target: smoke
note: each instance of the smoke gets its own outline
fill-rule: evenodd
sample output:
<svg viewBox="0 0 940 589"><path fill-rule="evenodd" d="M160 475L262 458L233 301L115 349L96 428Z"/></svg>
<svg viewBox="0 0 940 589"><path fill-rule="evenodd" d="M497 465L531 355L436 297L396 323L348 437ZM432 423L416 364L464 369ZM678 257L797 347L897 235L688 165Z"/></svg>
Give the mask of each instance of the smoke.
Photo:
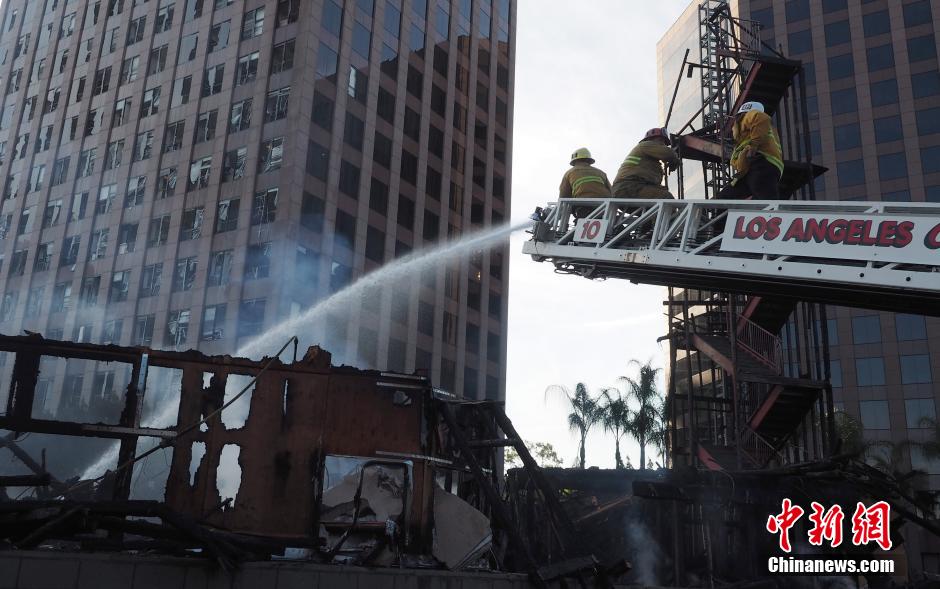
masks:
<svg viewBox="0 0 940 589"><path fill-rule="evenodd" d="M438 247L414 252L362 277L306 310L271 328L238 350L235 355L246 357L259 357L266 353L273 353L292 336L298 335L301 351L318 341L327 349L345 350L345 331L338 329L324 329L324 325L344 326L349 320L351 312L363 303L381 296L382 289L408 284L424 271L446 264L504 239L513 232L531 225L531 220L513 225L508 223L486 231L469 234L458 240L446 243ZM156 381L148 377L142 427L167 427L175 423L179 404L180 376L171 372L162 372ZM250 403L250 391L223 412L222 417L226 427L242 427L247 419ZM107 469L116 467L119 444L114 444L84 471L82 478L89 479L100 477ZM224 468L220 465L218 475L220 484L229 492L241 477L240 469ZM225 401L239 392L248 382L247 377L241 377L237 387L226 385ZM138 446L138 454L150 449L158 443L156 439L142 438ZM370 363L356 356L352 359L361 367L367 367ZM135 473L143 468L143 464L136 464ZM147 405L155 409L148 412Z"/></svg>
<svg viewBox="0 0 940 589"><path fill-rule="evenodd" d="M360 278L356 281L296 316L274 326L239 349L236 355L248 357L257 357L276 350L294 334L301 338L301 350L313 344L328 317L348 318L350 312L360 306L365 299L376 296L383 289L412 281L427 269L442 265L503 239L513 232L531 225L531 220L516 225L506 224L487 231L472 233L462 238L428 250L420 250L390 263L375 271Z"/></svg>
<svg viewBox="0 0 940 589"><path fill-rule="evenodd" d="M658 585L657 564L664 561L664 555L657 542L644 525L638 521L628 521L627 526L627 539L632 549L632 557L630 561L633 567L631 573L634 582L646 585Z"/></svg>

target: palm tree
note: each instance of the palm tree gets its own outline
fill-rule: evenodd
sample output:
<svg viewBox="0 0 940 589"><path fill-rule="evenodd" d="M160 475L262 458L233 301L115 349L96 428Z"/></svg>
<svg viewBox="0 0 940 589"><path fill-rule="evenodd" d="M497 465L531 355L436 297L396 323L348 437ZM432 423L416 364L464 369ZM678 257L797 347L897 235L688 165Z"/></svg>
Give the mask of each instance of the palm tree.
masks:
<svg viewBox="0 0 940 589"><path fill-rule="evenodd" d="M655 423L653 431L649 439L649 441L658 452L662 458L662 465L665 467L668 463L666 459L668 448L669 424L668 420L671 413L671 405L669 397L663 397L657 407L658 418Z"/></svg>
<svg viewBox="0 0 940 589"><path fill-rule="evenodd" d="M577 431L580 437L579 448L579 460L576 467L585 469L585 443L588 432L601 418L600 406L597 400L591 397L584 383L577 383L574 392L561 385L554 385L546 388L546 397L550 395L563 395L571 409L568 418L569 429L573 432Z"/></svg>
<svg viewBox="0 0 940 589"><path fill-rule="evenodd" d="M620 450L620 440L629 430L633 417L632 412L618 389L614 388L603 389L601 396L601 423L606 431L613 434L615 441L615 463L617 469L625 469Z"/></svg>
<svg viewBox="0 0 940 589"><path fill-rule="evenodd" d="M639 406L633 412L633 418L628 432L636 439L640 447L640 469L646 469L646 445L652 441L656 436L655 432L658 424L662 421L659 410L659 405L661 397L657 389L656 378L661 369L652 367L652 360L642 363L636 360L631 360L630 364L639 366L638 378L622 377L619 380L627 384L627 398L636 402Z"/></svg>

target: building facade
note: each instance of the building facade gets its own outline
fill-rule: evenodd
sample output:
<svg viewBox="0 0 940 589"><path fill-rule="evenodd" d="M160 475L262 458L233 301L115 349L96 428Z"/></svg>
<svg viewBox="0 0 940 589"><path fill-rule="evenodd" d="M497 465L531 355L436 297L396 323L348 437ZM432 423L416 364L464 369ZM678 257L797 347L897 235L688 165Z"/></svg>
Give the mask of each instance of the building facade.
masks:
<svg viewBox="0 0 940 589"><path fill-rule="evenodd" d="M802 61L806 72L808 109L813 162L829 168L815 183L817 200L940 201L940 77L936 37L940 32L940 3L935 0L849 2L845 0L740 0L730 3L735 15L762 23L761 39L790 58ZM917 443L937 437L937 407L940 397L940 327L940 319L829 306L827 310L834 406L860 421L866 440L890 442L902 450L892 459L886 445L869 450L904 471L914 468L928 473L923 482L931 489L940 489L940 461L927 459ZM691 49L690 61L698 61L698 2L693 2L658 44L660 103L663 114L667 111L686 47ZM907 556L911 570L940 571L940 543L915 536ZM701 106L698 69L690 80L683 78L676 101L674 120L681 125ZM687 174L686 195L693 198L701 181Z"/></svg>
<svg viewBox="0 0 940 589"><path fill-rule="evenodd" d="M0 119L0 176L4 179L0 226L0 332L15 334L27 330L58 339L231 353L268 328L299 313L367 273L410 252L503 222L509 210L515 2L511 0L11 0L0 7L0 75L4 94ZM503 245L373 292L323 322L302 327L302 343L319 343L333 352L337 362L398 371L427 371L436 385L473 397L503 398L508 257ZM122 384L96 374L50 384L43 408L53 412L67 392L86 398Z"/></svg>

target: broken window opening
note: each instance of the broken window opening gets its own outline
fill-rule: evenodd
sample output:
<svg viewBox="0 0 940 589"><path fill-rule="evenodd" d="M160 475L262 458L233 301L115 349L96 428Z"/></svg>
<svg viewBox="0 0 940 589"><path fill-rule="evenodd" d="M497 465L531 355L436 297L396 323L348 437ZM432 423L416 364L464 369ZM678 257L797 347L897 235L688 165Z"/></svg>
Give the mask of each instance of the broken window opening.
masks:
<svg viewBox="0 0 940 589"><path fill-rule="evenodd" d="M224 399L223 404L227 404L247 387L243 395L236 400L233 404L222 411L221 420L226 429L238 429L245 426L250 409L252 396L256 383L251 382L254 377L250 375L229 374L226 380Z"/></svg>
<svg viewBox="0 0 940 589"><path fill-rule="evenodd" d="M193 442L191 450L191 457L189 469L190 477L190 486L195 488L196 484L196 477L199 469L206 454L206 444L203 442Z"/></svg>
<svg viewBox="0 0 940 589"><path fill-rule="evenodd" d="M230 500L229 509L234 505L240 488L242 476L242 470L239 463L240 451L240 447L236 444L226 444L222 449L216 474L216 488L219 494L220 500L224 503Z"/></svg>

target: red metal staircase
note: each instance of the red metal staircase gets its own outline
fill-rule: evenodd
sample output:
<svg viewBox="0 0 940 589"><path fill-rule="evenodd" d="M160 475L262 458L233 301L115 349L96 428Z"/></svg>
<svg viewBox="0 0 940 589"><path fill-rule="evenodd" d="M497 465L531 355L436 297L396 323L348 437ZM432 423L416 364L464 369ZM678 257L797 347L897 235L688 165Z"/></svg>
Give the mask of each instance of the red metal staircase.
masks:
<svg viewBox="0 0 940 589"><path fill-rule="evenodd" d="M736 350L727 332L691 333L687 345L707 357L731 377L732 381L741 385L744 422L738 433L743 457L741 466L745 468L762 468L775 457L776 452L783 446L805 418L825 388L825 382L783 375L781 341L776 335L793 309L793 305L773 299L752 297L744 308L747 316L739 314L735 329ZM702 443L696 451L705 467L714 470L734 469L738 467L735 449L730 446Z"/></svg>

